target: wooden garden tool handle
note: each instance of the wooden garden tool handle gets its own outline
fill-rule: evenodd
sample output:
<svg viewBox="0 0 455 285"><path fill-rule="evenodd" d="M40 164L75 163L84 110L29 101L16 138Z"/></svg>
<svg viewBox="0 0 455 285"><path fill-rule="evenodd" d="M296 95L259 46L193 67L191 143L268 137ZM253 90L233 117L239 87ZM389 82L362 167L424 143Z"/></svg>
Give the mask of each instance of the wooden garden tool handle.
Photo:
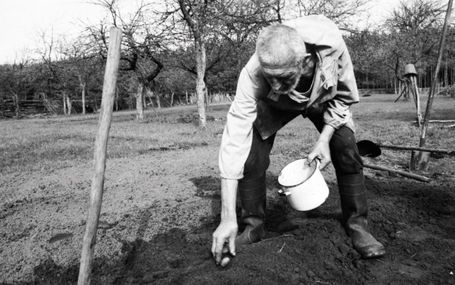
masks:
<svg viewBox="0 0 455 285"><path fill-rule="evenodd" d="M363 166L367 168L378 170L388 171L394 173L396 173L405 177L411 178L417 180L425 182L429 182L430 180L430 178L416 174L404 171L394 169L382 166L367 164L369 163L364 163Z"/></svg>

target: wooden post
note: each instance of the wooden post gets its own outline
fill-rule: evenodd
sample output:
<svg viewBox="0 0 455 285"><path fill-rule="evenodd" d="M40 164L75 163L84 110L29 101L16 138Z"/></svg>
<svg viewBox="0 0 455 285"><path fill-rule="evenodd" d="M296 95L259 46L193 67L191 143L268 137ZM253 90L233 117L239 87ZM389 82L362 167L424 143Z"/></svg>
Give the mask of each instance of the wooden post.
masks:
<svg viewBox="0 0 455 285"><path fill-rule="evenodd" d="M110 33L108 54L107 59L103 87L101 108L97 135L95 143L94 158L94 165L95 169L91 187L90 200L85 232L83 241L78 280L78 285L86 285L90 284L91 278L91 270L93 261L93 257L96 241L96 235L102 201L106 160L107 144L113 110L113 106L120 58L121 34L121 30L117 28L111 28Z"/></svg>
<svg viewBox="0 0 455 285"><path fill-rule="evenodd" d="M440 68L445 42L446 35L451 16L453 0L449 0L448 3L446 15L443 28L440 39L439 45L437 62L435 70L433 79L428 97L426 108L421 129L420 135L419 146L424 148L426 141L426 135L431 113L431 108L438 84L438 75ZM428 152L414 152L411 161L411 168L414 169L426 170L428 168L429 154Z"/></svg>
<svg viewBox="0 0 455 285"><path fill-rule="evenodd" d="M419 89L417 85L417 78L415 77L410 78L412 79L414 88L416 103L416 109L417 115L418 125L420 128L422 121L421 111L420 100L420 94Z"/></svg>

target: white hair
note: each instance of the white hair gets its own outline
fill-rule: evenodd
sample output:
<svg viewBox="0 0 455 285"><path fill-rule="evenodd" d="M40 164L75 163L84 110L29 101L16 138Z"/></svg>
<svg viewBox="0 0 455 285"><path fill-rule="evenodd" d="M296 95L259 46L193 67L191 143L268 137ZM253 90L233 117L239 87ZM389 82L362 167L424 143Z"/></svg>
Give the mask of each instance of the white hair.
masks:
<svg viewBox="0 0 455 285"><path fill-rule="evenodd" d="M281 24L274 24L263 29L259 35L256 44L256 51L261 65L271 67L278 67L294 65L302 61L306 54L305 43L303 39L294 28Z"/></svg>

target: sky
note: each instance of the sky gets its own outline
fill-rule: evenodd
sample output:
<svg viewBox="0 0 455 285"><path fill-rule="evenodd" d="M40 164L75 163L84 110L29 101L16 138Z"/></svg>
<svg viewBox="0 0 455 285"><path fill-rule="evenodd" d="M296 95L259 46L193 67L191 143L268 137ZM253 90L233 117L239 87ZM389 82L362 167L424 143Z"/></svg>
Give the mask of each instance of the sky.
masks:
<svg viewBox="0 0 455 285"><path fill-rule="evenodd" d="M19 62L24 58L24 55L33 56L34 52L38 49L42 42L40 35L44 33L54 35L54 37L64 36L69 39L75 37L85 26L98 23L106 16L106 12L100 6L96 5L90 0L0 0L0 64L8 63ZM380 21L392 11L398 4L400 0L373 0L370 4L368 21L374 23ZM135 1L125 0L123 3L127 9L129 5L135 6Z"/></svg>
<svg viewBox="0 0 455 285"><path fill-rule="evenodd" d="M0 0L0 64L5 63L10 63L16 60L20 61L23 53L30 53L38 48L40 42L40 35L44 32L48 34L74 36L83 28L84 22L93 24L104 17L104 11L99 7L90 3L88 0Z"/></svg>

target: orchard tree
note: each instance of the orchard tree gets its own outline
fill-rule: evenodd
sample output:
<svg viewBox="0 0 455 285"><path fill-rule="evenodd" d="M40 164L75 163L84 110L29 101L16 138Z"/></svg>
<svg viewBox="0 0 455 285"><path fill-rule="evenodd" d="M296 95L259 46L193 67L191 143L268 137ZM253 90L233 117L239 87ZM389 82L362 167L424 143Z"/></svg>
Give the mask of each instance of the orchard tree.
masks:
<svg viewBox="0 0 455 285"><path fill-rule="evenodd" d="M363 30L361 31L351 32L345 39L347 45L351 56L354 67L354 71L358 82L359 88L375 88L378 82L381 87L390 86L393 81L393 77L390 77L390 73L387 66L384 65L384 59L388 53L387 48L388 35L377 31Z"/></svg>
<svg viewBox="0 0 455 285"><path fill-rule="evenodd" d="M192 42L192 46L190 49L194 50L194 65L183 62L181 66L188 71L196 75L196 89L199 120L199 125L202 129L206 127L206 119L205 100L207 92L207 81L206 83L207 72L215 69L216 65L233 52L219 46L223 42L222 37L223 32L225 37L229 30L225 28L229 21L232 29L234 21L245 20L241 18L243 12L243 16L249 14L243 11L250 11L251 5L261 7L265 6L270 9L269 3L274 1L252 1L230 0L226 1L214 0L167 0L165 10L162 12L163 20L170 24L170 29L177 31L174 37L180 40L179 45L187 47ZM245 38L256 32L253 27L253 23L249 21L250 27L250 33ZM263 19L256 20L263 25ZM261 12L266 11L263 8Z"/></svg>
<svg viewBox="0 0 455 285"><path fill-rule="evenodd" d="M98 59L95 52L96 52L88 40L86 36L80 36L70 42L67 42L62 45L59 52L64 55L67 67L67 71L71 73L71 76L76 76L79 86L81 97L81 102L82 114L86 114L87 96L88 85L92 82L97 73L101 70Z"/></svg>
<svg viewBox="0 0 455 285"><path fill-rule="evenodd" d="M11 98L14 106L14 113L15 117L20 117L21 110L20 109L20 101L27 98L26 97L29 89L31 88L30 83L29 60L25 58L19 62L8 65L4 65L0 66L0 96L2 101L7 101L7 98ZM0 109L6 108L6 103L5 106L2 102L2 108Z"/></svg>
<svg viewBox="0 0 455 285"><path fill-rule="evenodd" d="M341 27L340 28L348 31L352 31L350 20L356 17L365 10L366 4L372 0L280 0L284 3L282 9L287 18L293 18L306 15L318 14L322 14L329 18Z"/></svg>
<svg viewBox="0 0 455 285"><path fill-rule="evenodd" d="M178 10L180 18L177 22L181 23L180 19L185 23L194 44L196 67L196 86L197 102L199 118L199 126L202 128L206 128L206 121L205 98L206 90L205 77L207 64L206 49L207 40L214 29L212 18L216 12L214 4L215 0L177 0L174 2L169 2L169 9L167 10L167 14L173 17Z"/></svg>
<svg viewBox="0 0 455 285"><path fill-rule="evenodd" d="M444 8L439 1L431 0L414 0L411 2L402 1L399 7L394 10L391 17L386 22L385 26L390 34L386 43L388 52L384 57L384 62L394 74L397 81L401 81L400 72L405 64L411 63L415 65L420 71L425 70L429 63L435 55L435 52L437 48L439 29L442 26L444 14Z"/></svg>
<svg viewBox="0 0 455 285"><path fill-rule="evenodd" d="M142 121L144 117L144 98L146 94L150 94L155 86L155 79L164 67L162 60L158 59L158 54L166 49L167 37L167 32L155 17L156 13L152 9L151 3L140 2L139 6L131 13L126 16L122 13L117 0L98 0L95 3L105 8L110 16L112 25L120 28L123 31L122 52L121 58L122 62L120 70L124 72L131 72L135 75L137 83L136 99L137 119ZM107 25L103 23L98 27L90 27L93 39L98 43L101 57L105 58L107 49ZM155 92L158 104L160 108L159 92Z"/></svg>
<svg viewBox="0 0 455 285"><path fill-rule="evenodd" d="M41 47L37 48L37 52L41 58L41 64L40 64L42 73L41 76L44 81L45 87L43 91L49 98L57 96L61 96L60 100L62 100L63 112L66 115L71 114L71 98L66 89L67 82L63 80L63 76L62 67L59 61L62 59L61 54L58 53L58 47L60 44L60 39L56 38L52 30L49 32L44 31L40 33Z"/></svg>

